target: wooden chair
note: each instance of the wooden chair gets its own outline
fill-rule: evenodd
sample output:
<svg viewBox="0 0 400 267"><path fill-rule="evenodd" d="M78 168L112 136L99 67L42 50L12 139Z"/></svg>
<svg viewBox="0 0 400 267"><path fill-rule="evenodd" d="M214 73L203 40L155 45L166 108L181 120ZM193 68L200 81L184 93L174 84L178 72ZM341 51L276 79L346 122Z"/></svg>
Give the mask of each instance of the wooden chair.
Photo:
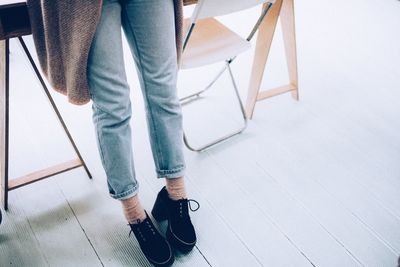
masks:
<svg viewBox="0 0 400 267"><path fill-rule="evenodd" d="M1 201L6 211L8 207L8 195L9 191L70 170L82 166L90 179L92 177L62 118L40 73L22 37L22 36L31 34L29 17L25 1L12 1L9 0L0 2L0 168L1 190ZM27 57L55 113L76 153L77 158L51 167L28 174L18 178L9 179L9 124L10 122L9 115L10 100L9 102L10 74L10 65L9 54L10 38L18 38Z"/></svg>
<svg viewBox="0 0 400 267"><path fill-rule="evenodd" d="M207 0L199 0L195 8L191 17L184 20L184 27L187 31L184 41L182 58L181 69L195 68L209 65L215 63L225 61L225 65L222 69L210 83L204 89L184 97L180 99L182 104L186 104L197 98L202 94L211 88L226 70L228 70L243 119L243 126L233 132L227 134L199 147L196 148L189 144L186 134L184 134L184 141L187 147L193 151L202 151L242 132L247 127L247 119L244 107L239 94L237 87L230 65L239 54L245 52L251 48L250 42L275 0ZM267 8L262 13L249 35L246 39L240 36L218 21L215 17L232 13L250 8L262 4L266 4Z"/></svg>

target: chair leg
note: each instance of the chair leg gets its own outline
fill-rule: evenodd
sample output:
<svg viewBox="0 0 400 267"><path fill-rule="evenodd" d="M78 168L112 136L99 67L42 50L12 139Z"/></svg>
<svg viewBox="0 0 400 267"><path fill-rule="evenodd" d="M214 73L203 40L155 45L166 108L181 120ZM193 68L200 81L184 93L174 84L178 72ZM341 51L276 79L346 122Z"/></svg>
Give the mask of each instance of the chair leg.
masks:
<svg viewBox="0 0 400 267"><path fill-rule="evenodd" d="M9 136L9 40L0 41L0 97L0 174L1 184L0 188L1 192L1 202L5 210L9 209L8 208L8 178L9 180L8 173Z"/></svg>
<svg viewBox="0 0 400 267"><path fill-rule="evenodd" d="M242 127L235 131L217 139L202 146L196 148L191 145L190 144L185 133L184 134L184 142L186 146L189 150L197 152L201 152L207 149L228 139L243 132L247 127L247 119L245 109L240 97L240 96L232 71L230 67L231 60L230 60L226 62L225 69L228 69L231 79L233 88L239 104L241 111L244 123ZM221 76L220 74L218 77Z"/></svg>
<svg viewBox="0 0 400 267"><path fill-rule="evenodd" d="M245 123L245 128L244 126L243 131L247 126L247 118L245 109L239 93L237 85L235 80L230 66L230 62L227 62L227 68L228 68L231 79L235 93L239 103L243 118Z"/></svg>
<svg viewBox="0 0 400 267"><path fill-rule="evenodd" d="M199 98L201 94L205 92L211 88L224 72L226 71L227 67L225 64L224 66L218 73L214 79L203 89L187 96L180 98L180 103L181 101L182 105L185 105Z"/></svg>
<svg viewBox="0 0 400 267"><path fill-rule="evenodd" d="M74 150L82 164L89 178L92 179L92 176L89 170L78 149L65 123L52 97L45 83L43 78L40 73L27 47L22 37L18 37L18 38L27 57L30 62L39 81L40 82L45 93L50 102L53 109L56 114L58 119L62 126L70 142L74 149Z"/></svg>

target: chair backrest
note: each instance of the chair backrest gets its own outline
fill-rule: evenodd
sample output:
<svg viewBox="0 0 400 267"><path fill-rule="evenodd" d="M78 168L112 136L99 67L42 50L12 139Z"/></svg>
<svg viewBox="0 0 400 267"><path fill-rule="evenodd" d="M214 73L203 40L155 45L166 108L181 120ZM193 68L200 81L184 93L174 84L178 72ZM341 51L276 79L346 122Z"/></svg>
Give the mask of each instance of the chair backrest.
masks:
<svg viewBox="0 0 400 267"><path fill-rule="evenodd" d="M214 17L224 15L235 12L247 9L255 6L261 4L268 2L274 3L276 0L199 0L192 15L192 23L198 20L196 19L201 19L209 17Z"/></svg>
<svg viewBox="0 0 400 267"><path fill-rule="evenodd" d="M267 4L267 7L263 11L261 15L256 23L247 39L248 42L252 39L272 5L277 1L275 0L198 0L196 7L192 14L191 19L191 23L186 32L184 39L183 46L184 51L186 47L197 21L197 20L212 17L224 15L247 9L261 4Z"/></svg>

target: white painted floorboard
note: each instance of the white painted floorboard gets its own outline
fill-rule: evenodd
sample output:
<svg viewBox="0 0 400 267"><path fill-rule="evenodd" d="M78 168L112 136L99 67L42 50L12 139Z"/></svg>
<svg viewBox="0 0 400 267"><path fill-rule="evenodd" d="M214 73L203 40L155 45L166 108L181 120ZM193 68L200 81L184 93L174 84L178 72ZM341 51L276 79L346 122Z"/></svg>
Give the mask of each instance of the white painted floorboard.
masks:
<svg viewBox="0 0 400 267"><path fill-rule="evenodd" d="M300 102L294 102L289 95L258 102L253 119L244 133L206 152L199 154L185 150L187 169L186 181L190 197L199 201L202 208L191 214L198 233L198 243L189 255L177 255L175 266L277 266L343 266L394 267L400 252L400 96L400 51L400 37L397 32L400 27L400 1L351 0L343 4L326 0L314 1L296 1L296 12L300 89ZM4 220L0 228L0 266L149 266L124 221L119 203L108 196L105 176L97 150L89 105L79 107L68 104L65 97L51 91L94 178L90 181L82 168L10 192L10 211L3 212ZM15 177L74 158L74 153L33 76L17 44L12 41L11 138L11 176ZM223 77L205 98L184 108L185 130L195 144L239 126L240 118L227 77ZM130 52L125 43L126 67L131 88L134 114L132 121L136 170L143 206L150 211L157 192L163 185L163 180L156 180L143 109L143 104ZM279 26L262 86L269 88L285 83L287 76ZM178 92L183 95L206 83L220 65L216 65L209 68L181 72ZM232 65L243 100L246 95L253 51L240 55ZM260 10L252 9L233 17L227 16L220 19L245 36ZM26 41L33 48L30 36ZM166 225L162 222L160 229L165 230Z"/></svg>

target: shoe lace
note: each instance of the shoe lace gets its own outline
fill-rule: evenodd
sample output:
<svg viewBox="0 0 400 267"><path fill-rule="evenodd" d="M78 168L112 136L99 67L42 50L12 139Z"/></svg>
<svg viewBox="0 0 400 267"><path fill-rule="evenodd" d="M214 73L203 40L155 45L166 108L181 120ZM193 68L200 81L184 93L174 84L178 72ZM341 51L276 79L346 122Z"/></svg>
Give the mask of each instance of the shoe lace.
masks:
<svg viewBox="0 0 400 267"><path fill-rule="evenodd" d="M129 233L129 238L131 235L133 231L137 232L140 238L145 242L146 242L146 238L143 233L142 230L147 229L149 230L154 237L156 234L156 232L153 226L148 220L144 222L142 222L138 219L136 224L127 224L132 227ZM143 229L141 229L141 225L142 226L146 227ZM144 225L141 224L145 223L144 224Z"/></svg>
<svg viewBox="0 0 400 267"><path fill-rule="evenodd" d="M200 207L200 206L199 202L193 199L188 199L188 202L190 210L193 212L197 211ZM196 203L197 207L196 209L193 209L191 205L191 203Z"/></svg>
<svg viewBox="0 0 400 267"><path fill-rule="evenodd" d="M197 211L200 207L200 206L199 202L193 199L187 199L186 201L187 201L189 209L193 212ZM183 210L183 204L185 201L186 200L181 200L183 201L179 201L179 214L182 219L184 217ZM191 203L194 203L198 206L195 208L193 208Z"/></svg>

